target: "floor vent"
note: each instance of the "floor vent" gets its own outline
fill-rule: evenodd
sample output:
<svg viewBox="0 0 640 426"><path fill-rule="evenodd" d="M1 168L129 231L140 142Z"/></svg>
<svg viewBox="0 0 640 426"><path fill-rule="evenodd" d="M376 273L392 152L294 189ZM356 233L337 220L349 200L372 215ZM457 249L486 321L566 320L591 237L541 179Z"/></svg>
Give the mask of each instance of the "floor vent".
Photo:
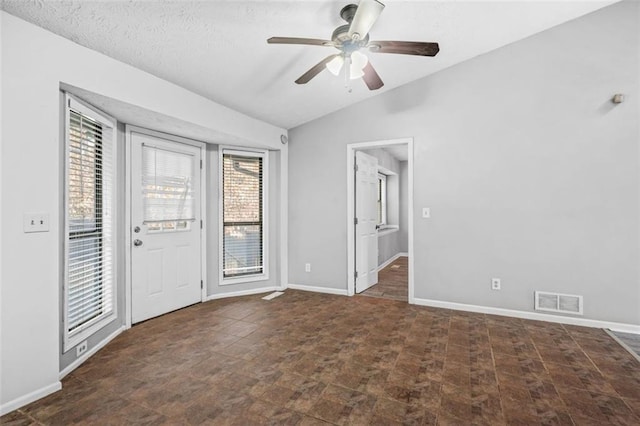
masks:
<svg viewBox="0 0 640 426"><path fill-rule="evenodd" d="M284 294L284 292L280 292L276 291L266 296L262 297L262 300L271 300L275 298Z"/></svg>
<svg viewBox="0 0 640 426"><path fill-rule="evenodd" d="M577 315L583 315L583 297L581 296L535 291L535 310L556 312Z"/></svg>

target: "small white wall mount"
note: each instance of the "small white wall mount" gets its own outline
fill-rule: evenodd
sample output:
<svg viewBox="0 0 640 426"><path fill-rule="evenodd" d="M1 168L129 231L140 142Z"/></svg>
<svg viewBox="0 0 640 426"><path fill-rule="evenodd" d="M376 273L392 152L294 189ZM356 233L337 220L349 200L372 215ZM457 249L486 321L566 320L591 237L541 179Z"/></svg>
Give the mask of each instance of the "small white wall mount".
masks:
<svg viewBox="0 0 640 426"><path fill-rule="evenodd" d="M491 282L491 286L492 290L501 290L501 282L500 278L492 278Z"/></svg>
<svg viewBox="0 0 640 426"><path fill-rule="evenodd" d="M625 98L624 94L615 94L612 99L612 102L615 104L619 104L624 102Z"/></svg>
<svg viewBox="0 0 640 426"><path fill-rule="evenodd" d="M45 213L25 213L23 217L23 233L45 232L49 232L49 215Z"/></svg>

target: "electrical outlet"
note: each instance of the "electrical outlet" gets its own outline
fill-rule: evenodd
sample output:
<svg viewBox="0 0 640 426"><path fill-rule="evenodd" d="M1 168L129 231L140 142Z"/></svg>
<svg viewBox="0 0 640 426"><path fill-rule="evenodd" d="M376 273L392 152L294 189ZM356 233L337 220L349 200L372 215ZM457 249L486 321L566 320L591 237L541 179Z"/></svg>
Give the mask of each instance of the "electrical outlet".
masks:
<svg viewBox="0 0 640 426"><path fill-rule="evenodd" d="M310 263L306 263L305 266L305 272L311 272L311 265Z"/></svg>
<svg viewBox="0 0 640 426"><path fill-rule="evenodd" d="M430 218L430 208L426 207L425 206L422 210L422 217L425 218Z"/></svg>
<svg viewBox="0 0 640 426"><path fill-rule="evenodd" d="M82 355L88 350L87 341L85 340L77 346L76 347L76 357L80 357Z"/></svg>
<svg viewBox="0 0 640 426"><path fill-rule="evenodd" d="M498 278L492 278L491 282L491 286L492 290L501 290L501 280Z"/></svg>

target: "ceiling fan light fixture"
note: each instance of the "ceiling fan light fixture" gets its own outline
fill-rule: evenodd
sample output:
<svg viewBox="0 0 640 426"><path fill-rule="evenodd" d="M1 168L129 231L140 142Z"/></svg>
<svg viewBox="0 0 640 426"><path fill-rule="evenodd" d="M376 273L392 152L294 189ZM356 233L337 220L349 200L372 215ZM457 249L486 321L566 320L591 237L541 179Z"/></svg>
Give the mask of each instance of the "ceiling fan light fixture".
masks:
<svg viewBox="0 0 640 426"><path fill-rule="evenodd" d="M330 61L326 64L326 67L333 75L338 76L344 64L344 57L342 56L336 56L335 58Z"/></svg>
<svg viewBox="0 0 640 426"><path fill-rule="evenodd" d="M364 71L360 69L354 68L352 65L350 72L350 79L353 80L361 78L364 76Z"/></svg>
<svg viewBox="0 0 640 426"><path fill-rule="evenodd" d="M350 78L353 79L361 78L364 74L363 69L367 65L368 61L367 56L362 53L358 51L354 51L351 55L350 68Z"/></svg>

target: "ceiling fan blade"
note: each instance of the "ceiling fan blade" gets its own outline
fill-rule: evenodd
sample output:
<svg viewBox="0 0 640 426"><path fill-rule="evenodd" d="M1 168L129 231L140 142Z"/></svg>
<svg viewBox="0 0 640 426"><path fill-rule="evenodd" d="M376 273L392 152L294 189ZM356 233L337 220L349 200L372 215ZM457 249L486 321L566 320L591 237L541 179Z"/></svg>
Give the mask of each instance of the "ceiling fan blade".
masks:
<svg viewBox="0 0 640 426"><path fill-rule="evenodd" d="M340 54L334 54L327 57L314 66L305 73L294 82L300 84L305 84L326 68L326 64L332 60Z"/></svg>
<svg viewBox="0 0 640 426"><path fill-rule="evenodd" d="M438 43L424 42L398 41L372 41L367 46L371 52L380 53L389 53L424 56L435 56L439 51L439 47Z"/></svg>
<svg viewBox="0 0 640 426"><path fill-rule="evenodd" d="M367 86L371 90L376 90L382 87L384 84L379 76L369 61L366 66L363 68L364 76L362 77Z"/></svg>
<svg viewBox="0 0 640 426"><path fill-rule="evenodd" d="M385 6L384 4L377 0L360 0L354 16L349 28L348 35L353 39L354 35L358 41L364 39L369 32L371 28L377 20Z"/></svg>
<svg viewBox="0 0 640 426"><path fill-rule="evenodd" d="M333 46L336 44L330 40L326 40L307 38L283 37L272 37L267 40L267 43L272 44L284 44L307 45L329 46Z"/></svg>

